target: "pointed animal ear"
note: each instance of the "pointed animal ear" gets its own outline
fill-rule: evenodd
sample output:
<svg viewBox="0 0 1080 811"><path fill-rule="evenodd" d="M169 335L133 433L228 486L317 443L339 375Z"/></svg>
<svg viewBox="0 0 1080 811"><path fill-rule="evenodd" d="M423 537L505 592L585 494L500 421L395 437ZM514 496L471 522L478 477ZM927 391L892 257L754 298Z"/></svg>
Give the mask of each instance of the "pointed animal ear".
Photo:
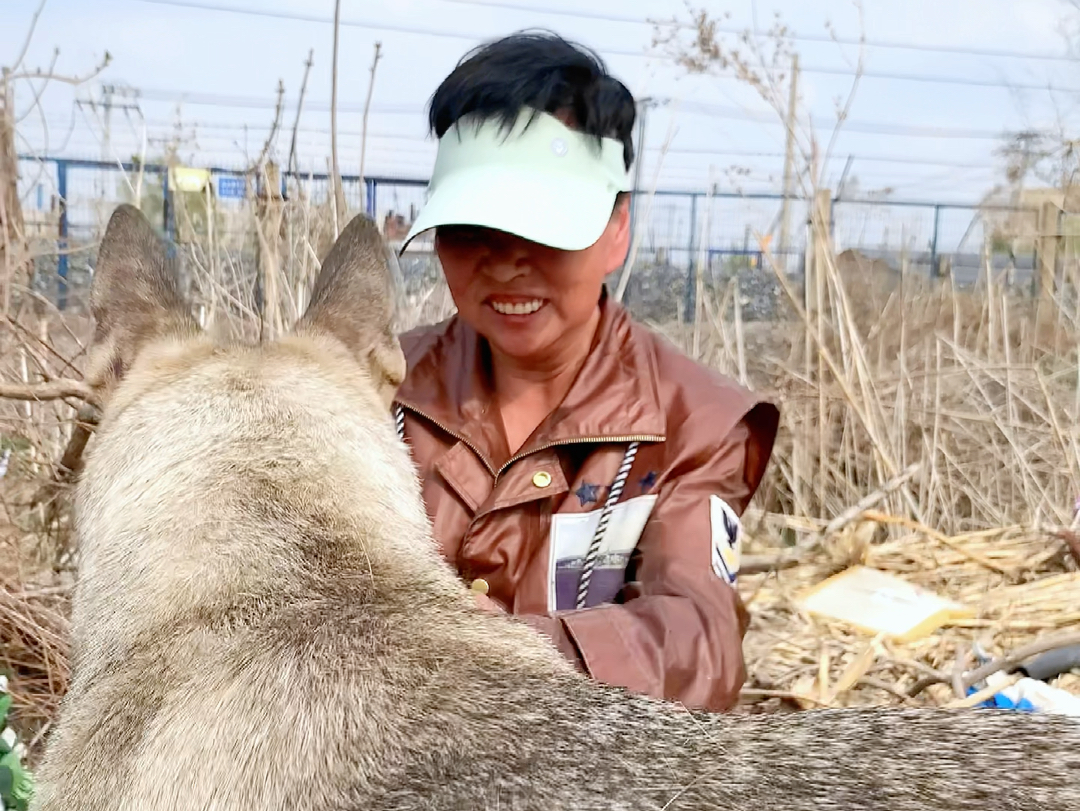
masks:
<svg viewBox="0 0 1080 811"><path fill-rule="evenodd" d="M325 259L313 288L311 301L296 326L296 332L330 335L340 341L368 372L388 409L405 375L406 363L394 331L395 289L388 249L374 221L361 214L354 217L345 227Z"/></svg>
<svg viewBox="0 0 1080 811"><path fill-rule="evenodd" d="M197 334L200 330L179 292L174 274L169 271L164 246L141 211L132 205L124 204L118 207L111 216L101 243L91 286L90 303L95 325L86 380L104 399L131 366L141 349L151 341L170 335Z"/></svg>

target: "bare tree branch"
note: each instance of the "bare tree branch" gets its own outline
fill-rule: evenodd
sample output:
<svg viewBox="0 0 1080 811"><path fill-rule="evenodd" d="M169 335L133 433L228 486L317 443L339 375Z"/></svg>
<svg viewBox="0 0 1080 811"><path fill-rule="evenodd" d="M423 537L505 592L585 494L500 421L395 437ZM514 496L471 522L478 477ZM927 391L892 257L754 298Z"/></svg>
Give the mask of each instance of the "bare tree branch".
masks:
<svg viewBox="0 0 1080 811"><path fill-rule="evenodd" d="M853 4L858 12L860 37L859 38L859 55L854 78L846 102L842 108L838 110L836 127L835 125L821 165L822 174L832 155L838 137L842 128L848 117L865 67L866 47L864 12L861 0L854 0ZM824 180L820 173L816 179L819 184ZM832 37L836 40L835 30L831 30Z"/></svg>
<svg viewBox="0 0 1080 811"><path fill-rule="evenodd" d="M37 23L47 1L48 0L42 0L33 15L22 47L14 63L11 68L12 72L18 70L21 66L29 49Z"/></svg>
<svg viewBox="0 0 1080 811"><path fill-rule="evenodd" d="M43 80L35 91L34 96L26 112L21 116L12 111L14 117L15 125L19 124L35 110L39 109L40 105L40 100L44 92L47 88L49 84L48 80ZM59 57L59 50L55 49L53 55L53 57L48 69L47 74L51 74L54 70ZM44 122L44 115L42 111L43 120Z"/></svg>
<svg viewBox="0 0 1080 811"><path fill-rule="evenodd" d="M289 172L294 174L297 172L296 157L298 130L302 112L304 99L310 71L313 64L313 49L310 49L308 57L305 63L305 69L300 91L291 139L289 156L287 166Z"/></svg>
<svg viewBox="0 0 1080 811"><path fill-rule="evenodd" d="M370 77L368 90L363 112L363 116L361 136L360 168L358 172L362 181L365 175L365 164L367 129L370 105L372 98L376 75L377 66L381 56L381 42L376 42L374 49L374 56L372 65L370 71Z"/></svg>
<svg viewBox="0 0 1080 811"><path fill-rule="evenodd" d="M112 58L110 53L106 51L101 63L84 76L71 76L38 70L33 72L11 73L8 77L9 82L32 79L44 79L74 86L86 83L97 76L108 67Z"/></svg>
<svg viewBox="0 0 1080 811"><path fill-rule="evenodd" d="M62 379L46 383L34 384L22 384L0 381L0 399L6 399L31 402L38 401L48 401L72 398L96 404L96 395L89 385L81 381L69 379Z"/></svg>
<svg viewBox="0 0 1080 811"><path fill-rule="evenodd" d="M269 133L266 138L261 152L259 156L248 171L258 171L263 165L271 149L274 140L280 127L283 111L284 96L285 90L283 80L279 79L274 117Z"/></svg>

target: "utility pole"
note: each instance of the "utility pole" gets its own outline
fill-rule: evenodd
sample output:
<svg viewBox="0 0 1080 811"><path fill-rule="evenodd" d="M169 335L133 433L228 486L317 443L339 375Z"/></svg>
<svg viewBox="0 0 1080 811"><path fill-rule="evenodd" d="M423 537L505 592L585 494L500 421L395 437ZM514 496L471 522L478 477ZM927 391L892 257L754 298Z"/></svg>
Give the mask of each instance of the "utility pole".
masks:
<svg viewBox="0 0 1080 811"><path fill-rule="evenodd" d="M113 84L102 84L101 89L101 102L103 131L102 150L102 162L111 162L115 159L111 154L111 122L112 112L117 109L126 111L139 110L139 106L134 100L138 98L138 91L132 87ZM118 103L114 100L118 98L126 100ZM89 102L92 107L93 102Z"/></svg>
<svg viewBox="0 0 1080 811"><path fill-rule="evenodd" d="M797 115L797 91L799 68L798 54L793 54L792 59L789 100L786 119L787 133L782 192L783 196L781 213L780 236L778 250L781 254L788 251L790 198L793 193L792 186L792 179L795 149L795 127Z"/></svg>
<svg viewBox="0 0 1080 811"><path fill-rule="evenodd" d="M102 84L100 88L100 102L90 98L86 100L76 99L76 105L89 107L96 115L100 109L102 127L101 160L107 164L113 164L116 160L112 153L111 127L112 113L116 110L123 110L127 115L131 111L140 112L137 90L127 86L112 84ZM112 194L113 190L107 190L102 185L99 189L99 194ZM99 183L104 184L107 176L99 175Z"/></svg>
<svg viewBox="0 0 1080 811"><path fill-rule="evenodd" d="M114 86L110 84L102 85L103 127L102 154L102 162L110 163L111 121L112 103L114 91Z"/></svg>

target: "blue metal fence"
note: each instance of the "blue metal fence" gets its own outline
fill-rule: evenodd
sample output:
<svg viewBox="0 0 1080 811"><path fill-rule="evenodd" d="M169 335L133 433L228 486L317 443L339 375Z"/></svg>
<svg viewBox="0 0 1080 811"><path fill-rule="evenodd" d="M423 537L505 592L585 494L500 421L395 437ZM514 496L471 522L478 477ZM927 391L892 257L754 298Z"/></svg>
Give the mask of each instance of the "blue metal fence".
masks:
<svg viewBox="0 0 1080 811"><path fill-rule="evenodd" d="M56 303L62 309L66 308L72 259L98 236L114 206L125 198L121 187L152 179L161 186L161 218L158 227L171 246L176 243L177 229L168 168L160 164L122 164L62 158L20 160L20 191L30 224L36 224L40 256L55 255ZM1021 231L1034 235L1037 211L981 204L964 205L917 201L855 200L833 199L831 228L837 252L850 248L895 264L902 254L911 269L933 274L945 257L962 283L979 273L983 260L983 245L989 233L988 212L1026 222ZM783 197L778 194L660 190L637 199L638 264L684 269L686 307L692 306L693 286L691 279L696 258L703 257L710 272L715 263L762 264L756 235L776 232ZM349 176L342 178L347 204L380 221L389 214L402 213L406 219L421 206L427 179ZM217 207L238 208L249 205L262 189L263 177L241 168L208 167ZM804 198L789 199L791 229L787 246L773 244L772 251L792 275L799 275L803 266L809 205ZM288 198L291 189L302 188L308 199L316 203L328 200L330 186L327 174L281 172L282 195ZM996 267L1010 262L1024 277L1035 265L1033 240L1021 240L1020 250L993 257ZM414 250L431 250L426 240L419 240Z"/></svg>

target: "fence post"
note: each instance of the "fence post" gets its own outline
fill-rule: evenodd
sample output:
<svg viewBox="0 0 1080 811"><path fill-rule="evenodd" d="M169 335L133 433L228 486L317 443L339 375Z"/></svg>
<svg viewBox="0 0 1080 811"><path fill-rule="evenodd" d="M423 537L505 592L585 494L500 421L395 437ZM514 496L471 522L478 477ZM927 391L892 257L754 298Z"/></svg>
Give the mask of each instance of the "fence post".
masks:
<svg viewBox="0 0 1080 811"><path fill-rule="evenodd" d="M1045 201L1042 206L1038 215L1036 244L1035 249L1035 269L1038 281L1039 298L1051 299L1056 291L1056 276L1058 247L1060 227L1060 210L1052 201Z"/></svg>
<svg viewBox="0 0 1080 811"><path fill-rule="evenodd" d="M67 209L68 181L68 163L65 159L56 160L57 171L59 219L58 226L58 253L57 308L62 311L66 309L67 301L67 282L69 271L68 244L68 231L69 227Z"/></svg>
<svg viewBox="0 0 1080 811"><path fill-rule="evenodd" d="M938 258L938 242L940 221L941 205L934 205L934 222L931 245L930 258L930 275L933 279L941 276Z"/></svg>
<svg viewBox="0 0 1080 811"><path fill-rule="evenodd" d="M163 220L162 224L164 233L169 242L172 242L174 238L172 226L173 220L173 208L171 199L170 174L169 168L166 164L161 170L163 179L162 187L163 191L163 208L162 212Z"/></svg>
<svg viewBox="0 0 1080 811"><path fill-rule="evenodd" d="M376 216L377 203L376 196L376 181L372 178L364 178L365 192L365 209L368 216L374 220Z"/></svg>
<svg viewBox="0 0 1080 811"><path fill-rule="evenodd" d="M687 271L684 294L684 317L688 324L692 318L692 314L696 305L695 292L694 258L697 245L697 228L698 224L697 209L698 193L690 193L690 227L689 231Z"/></svg>

